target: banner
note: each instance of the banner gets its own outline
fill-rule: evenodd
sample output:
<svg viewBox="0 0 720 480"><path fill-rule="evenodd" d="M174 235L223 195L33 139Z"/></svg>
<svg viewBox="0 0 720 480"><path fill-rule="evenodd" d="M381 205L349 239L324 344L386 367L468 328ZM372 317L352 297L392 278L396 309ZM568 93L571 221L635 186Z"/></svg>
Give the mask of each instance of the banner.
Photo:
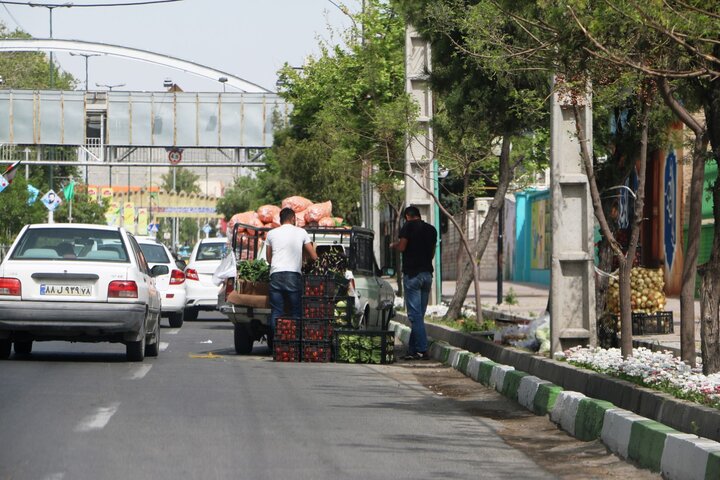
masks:
<svg viewBox="0 0 720 480"><path fill-rule="evenodd" d="M63 188L63 194L64 198L68 201L71 201L74 197L75 186L75 182L76 181L72 180Z"/></svg>
<svg viewBox="0 0 720 480"><path fill-rule="evenodd" d="M107 224L110 226L118 226L120 222L120 206L119 202L115 201L111 201L105 215Z"/></svg>
<svg viewBox="0 0 720 480"><path fill-rule="evenodd" d="M27 186L28 193L28 197L27 204L30 205L34 204L37 200L40 192L41 191L29 183Z"/></svg>
<svg viewBox="0 0 720 480"><path fill-rule="evenodd" d="M112 198L113 196L113 191L112 187L102 187L101 192L101 197L104 198Z"/></svg>
<svg viewBox="0 0 720 480"><path fill-rule="evenodd" d="M148 231L148 208L138 208L137 225L137 230L138 234L143 234Z"/></svg>
<svg viewBox="0 0 720 480"><path fill-rule="evenodd" d="M88 201L91 202L97 202L98 198L98 187L94 186L88 186L87 189Z"/></svg>
<svg viewBox="0 0 720 480"><path fill-rule="evenodd" d="M133 202L125 202L123 206L123 224L126 229L132 232L135 221L135 211Z"/></svg>

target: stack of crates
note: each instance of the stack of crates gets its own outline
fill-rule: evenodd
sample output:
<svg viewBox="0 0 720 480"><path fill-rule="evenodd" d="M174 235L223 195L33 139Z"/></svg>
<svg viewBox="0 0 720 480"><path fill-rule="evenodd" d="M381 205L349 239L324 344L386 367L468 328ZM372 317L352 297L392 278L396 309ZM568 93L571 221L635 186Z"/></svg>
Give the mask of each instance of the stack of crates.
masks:
<svg viewBox="0 0 720 480"><path fill-rule="evenodd" d="M337 292L337 283L334 276L325 276L305 275L304 280L304 288L302 300L301 358L302 362L332 362L332 343L335 320L335 300Z"/></svg>
<svg viewBox="0 0 720 480"><path fill-rule="evenodd" d="M273 340L273 359L276 361L289 362L299 362L301 358L301 321L297 319L282 317L277 319L276 323L275 334Z"/></svg>
<svg viewBox="0 0 720 480"><path fill-rule="evenodd" d="M395 362L394 351L394 331L342 330L335 330L335 362L345 363L391 364Z"/></svg>

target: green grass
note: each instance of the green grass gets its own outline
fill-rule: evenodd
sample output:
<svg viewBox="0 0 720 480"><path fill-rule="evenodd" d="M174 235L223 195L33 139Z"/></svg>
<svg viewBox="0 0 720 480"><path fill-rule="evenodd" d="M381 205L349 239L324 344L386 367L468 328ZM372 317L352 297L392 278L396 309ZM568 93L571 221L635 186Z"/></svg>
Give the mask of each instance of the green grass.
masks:
<svg viewBox="0 0 720 480"><path fill-rule="evenodd" d="M441 325L464 332L489 331L494 331L496 328L495 322L490 319L485 319L479 323L474 318L464 317L454 320L444 320L439 317L432 317L425 320L431 323Z"/></svg>

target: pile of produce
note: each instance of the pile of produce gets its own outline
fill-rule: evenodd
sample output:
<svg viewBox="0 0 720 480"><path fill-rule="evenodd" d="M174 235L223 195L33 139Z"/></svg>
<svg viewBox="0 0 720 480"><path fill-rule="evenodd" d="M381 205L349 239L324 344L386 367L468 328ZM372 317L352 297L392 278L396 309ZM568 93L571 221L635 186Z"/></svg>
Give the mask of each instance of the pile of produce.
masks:
<svg viewBox="0 0 720 480"><path fill-rule="evenodd" d="M394 336L393 332L367 332L361 334L337 332L336 362L382 364L394 362Z"/></svg>
<svg viewBox="0 0 720 480"><path fill-rule="evenodd" d="M650 314L655 313L664 309L666 302L666 298L664 292L664 277L662 268L654 269L636 267L631 270L631 306L632 312ZM613 314L619 314L619 283L617 279L611 278L609 284L607 308Z"/></svg>
<svg viewBox="0 0 720 480"><path fill-rule="evenodd" d="M238 280L245 280L251 282L269 282L270 265L263 259L256 260L244 260L237 263L237 276Z"/></svg>
<svg viewBox="0 0 720 480"><path fill-rule="evenodd" d="M316 275L323 276L332 275L340 278L344 278L345 272L348 268L348 261L346 256L340 251L329 250L320 254L315 262L308 263L303 268L303 274L308 275Z"/></svg>

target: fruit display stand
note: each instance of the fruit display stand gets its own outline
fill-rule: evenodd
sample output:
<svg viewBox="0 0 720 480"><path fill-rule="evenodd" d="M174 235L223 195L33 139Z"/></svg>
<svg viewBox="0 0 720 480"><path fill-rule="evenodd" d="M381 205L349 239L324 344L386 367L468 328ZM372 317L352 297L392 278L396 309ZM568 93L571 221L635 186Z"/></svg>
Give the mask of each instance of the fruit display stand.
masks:
<svg viewBox="0 0 720 480"><path fill-rule="evenodd" d="M389 364L394 362L394 331L386 331L347 330L337 330L335 333L335 362L347 363Z"/></svg>

